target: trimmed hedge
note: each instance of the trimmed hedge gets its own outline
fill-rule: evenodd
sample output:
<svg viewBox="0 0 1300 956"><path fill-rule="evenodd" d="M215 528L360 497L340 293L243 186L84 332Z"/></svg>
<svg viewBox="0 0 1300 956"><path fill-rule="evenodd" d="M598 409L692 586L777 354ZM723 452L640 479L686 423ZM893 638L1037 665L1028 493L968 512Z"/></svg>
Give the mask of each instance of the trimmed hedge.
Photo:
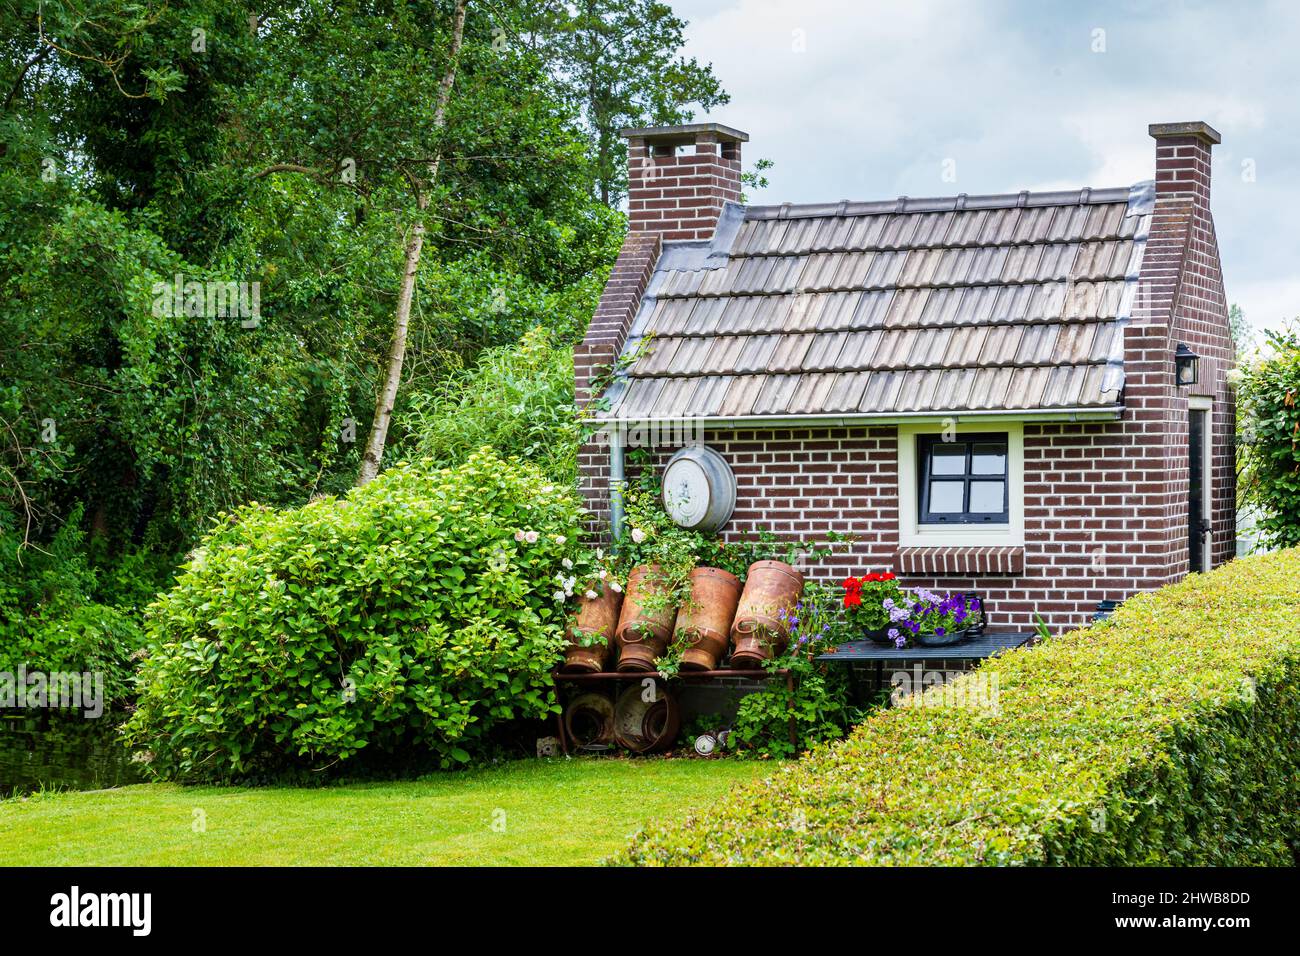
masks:
<svg viewBox="0 0 1300 956"><path fill-rule="evenodd" d="M1300 840L1300 548L1232 562L1216 571L1128 600L1109 621L994 659L950 685L947 693L970 691L982 680L997 680L996 708L945 706L896 707L873 714L847 740L821 748L763 782L737 790L715 808L642 833L613 862L644 864L1293 865Z"/></svg>

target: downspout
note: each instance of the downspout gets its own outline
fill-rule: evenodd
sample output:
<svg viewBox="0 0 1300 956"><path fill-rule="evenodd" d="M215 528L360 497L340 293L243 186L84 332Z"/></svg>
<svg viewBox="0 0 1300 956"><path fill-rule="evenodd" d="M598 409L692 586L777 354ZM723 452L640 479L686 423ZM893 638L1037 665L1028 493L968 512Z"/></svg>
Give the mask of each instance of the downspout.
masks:
<svg viewBox="0 0 1300 956"><path fill-rule="evenodd" d="M616 424L609 431L610 458L609 463L609 519L613 543L617 542L621 536L624 519L624 509L623 492L625 480L624 463L623 432L621 425Z"/></svg>

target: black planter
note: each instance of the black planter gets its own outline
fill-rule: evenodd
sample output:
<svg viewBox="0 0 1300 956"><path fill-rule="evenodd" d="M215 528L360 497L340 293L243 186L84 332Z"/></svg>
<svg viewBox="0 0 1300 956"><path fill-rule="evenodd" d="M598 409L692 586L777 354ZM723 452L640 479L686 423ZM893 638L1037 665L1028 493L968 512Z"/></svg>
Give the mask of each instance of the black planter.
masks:
<svg viewBox="0 0 1300 956"><path fill-rule="evenodd" d="M864 628L862 632L865 638L876 644L883 646L893 646L894 642L892 638L888 637L888 628L883 628L872 630L868 630Z"/></svg>
<svg viewBox="0 0 1300 956"><path fill-rule="evenodd" d="M918 645L931 648L955 646L983 632L983 626L974 626L951 631L940 637L932 633L919 633L912 635L911 639Z"/></svg>

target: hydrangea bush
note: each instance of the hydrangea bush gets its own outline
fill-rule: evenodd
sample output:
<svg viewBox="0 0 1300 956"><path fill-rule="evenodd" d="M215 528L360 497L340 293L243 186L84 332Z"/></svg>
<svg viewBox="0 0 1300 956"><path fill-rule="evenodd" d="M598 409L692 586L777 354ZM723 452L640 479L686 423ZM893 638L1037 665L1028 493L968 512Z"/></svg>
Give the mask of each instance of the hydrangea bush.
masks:
<svg viewBox="0 0 1300 956"><path fill-rule="evenodd" d="M154 773L169 778L207 779L345 764L362 752L430 754L446 766L470 761L495 725L514 718L540 718L556 709L550 673L564 642L564 625L595 568L578 546L580 509L575 497L531 465L501 460L484 450L454 469L436 470L400 465L343 497L322 497L296 510L275 510L254 504L219 519L170 590L150 608L147 627L152 650L141 671L138 708L127 726L127 738Z"/></svg>

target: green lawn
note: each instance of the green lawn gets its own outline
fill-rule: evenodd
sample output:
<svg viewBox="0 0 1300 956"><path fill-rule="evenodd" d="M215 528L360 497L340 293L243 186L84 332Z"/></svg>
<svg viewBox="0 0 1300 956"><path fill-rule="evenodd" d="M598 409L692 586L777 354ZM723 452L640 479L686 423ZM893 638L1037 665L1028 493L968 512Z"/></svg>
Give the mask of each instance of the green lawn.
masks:
<svg viewBox="0 0 1300 956"><path fill-rule="evenodd" d="M152 784L89 792L52 794L0 802L0 865L592 865L622 845L642 824L721 800L733 783L755 779L772 766L732 760L630 760L582 758L520 761L478 771L440 774L409 782L344 785L317 789L200 787Z"/></svg>

